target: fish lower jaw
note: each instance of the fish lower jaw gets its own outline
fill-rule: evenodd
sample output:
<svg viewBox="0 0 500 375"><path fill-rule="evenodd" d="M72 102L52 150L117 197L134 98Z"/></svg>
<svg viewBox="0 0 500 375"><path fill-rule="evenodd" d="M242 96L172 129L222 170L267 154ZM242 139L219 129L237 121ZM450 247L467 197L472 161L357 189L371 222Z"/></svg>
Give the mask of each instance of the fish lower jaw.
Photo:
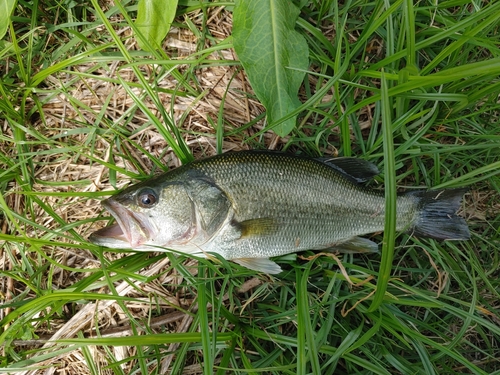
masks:
<svg viewBox="0 0 500 375"><path fill-rule="evenodd" d="M170 246L168 245L164 245L145 244L133 250L140 251L168 252L179 254L177 255L184 255L195 256L201 258L207 258L209 254L199 247L199 246L187 244L181 245L174 245Z"/></svg>
<svg viewBox="0 0 500 375"><path fill-rule="evenodd" d="M143 232L135 232L133 233L128 233L127 237L129 244L132 249L137 249L142 247L148 240L149 239L147 235Z"/></svg>

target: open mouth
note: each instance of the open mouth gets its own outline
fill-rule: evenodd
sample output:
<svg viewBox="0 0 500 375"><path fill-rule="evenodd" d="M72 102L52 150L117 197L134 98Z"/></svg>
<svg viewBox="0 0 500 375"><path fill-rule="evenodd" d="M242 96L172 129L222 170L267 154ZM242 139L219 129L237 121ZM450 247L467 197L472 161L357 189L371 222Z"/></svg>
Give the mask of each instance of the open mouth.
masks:
<svg viewBox="0 0 500 375"><path fill-rule="evenodd" d="M90 241L99 245L117 248L129 248L134 249L139 247L153 237L153 231L150 223L147 217L143 214L133 212L111 198L110 198L101 203L116 220L116 224L103 228L91 234Z"/></svg>

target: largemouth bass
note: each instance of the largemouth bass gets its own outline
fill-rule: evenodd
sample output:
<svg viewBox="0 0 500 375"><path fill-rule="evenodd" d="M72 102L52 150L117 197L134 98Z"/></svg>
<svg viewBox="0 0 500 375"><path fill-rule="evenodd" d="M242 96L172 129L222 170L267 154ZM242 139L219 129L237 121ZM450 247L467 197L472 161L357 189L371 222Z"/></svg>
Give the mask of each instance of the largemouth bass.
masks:
<svg viewBox="0 0 500 375"><path fill-rule="evenodd" d="M202 257L215 253L255 270L272 274L281 273L281 268L268 258L300 251L328 249L353 252L374 252L379 249L376 243L358 236L384 230L385 204L384 192L367 188L361 184L379 173L377 167L369 162L355 158L313 159L281 153L250 151L224 154L193 162L154 178L127 188L117 195L106 200L101 204L116 218L116 224L93 233L90 238L93 243L112 248L132 249L142 251L175 251ZM447 189L431 191L413 191L397 195L397 230L410 232L417 236L430 237L438 239L465 240L469 238L469 231L465 220L456 215L462 196L468 189Z"/></svg>

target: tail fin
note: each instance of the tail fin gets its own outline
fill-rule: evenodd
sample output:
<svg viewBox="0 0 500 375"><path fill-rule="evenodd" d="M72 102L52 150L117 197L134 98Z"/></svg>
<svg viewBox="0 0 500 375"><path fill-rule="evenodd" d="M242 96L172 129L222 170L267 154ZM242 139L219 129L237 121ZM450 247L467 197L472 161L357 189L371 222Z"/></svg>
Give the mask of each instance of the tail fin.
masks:
<svg viewBox="0 0 500 375"><path fill-rule="evenodd" d="M418 198L419 214L410 231L417 236L434 238L444 240L466 240L470 238L470 233L466 221L461 217L456 214L459 208L462 197L469 189L464 188L458 189L451 189L428 191L419 191L408 193L413 195Z"/></svg>

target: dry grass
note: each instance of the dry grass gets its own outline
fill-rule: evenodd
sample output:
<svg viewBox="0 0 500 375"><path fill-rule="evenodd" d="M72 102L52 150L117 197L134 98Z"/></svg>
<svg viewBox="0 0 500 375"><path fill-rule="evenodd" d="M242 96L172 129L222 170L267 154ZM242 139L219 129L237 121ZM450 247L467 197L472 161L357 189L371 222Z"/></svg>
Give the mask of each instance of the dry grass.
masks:
<svg viewBox="0 0 500 375"><path fill-rule="evenodd" d="M94 143L90 154L87 147L93 135L86 132L90 126L102 129L121 122L124 116L133 113L121 130L131 135L120 146L128 152L127 157L115 156L114 163L119 167L138 174L137 164L148 174L154 169L150 159L134 147L138 143L149 153L162 161L166 168L180 166L180 161L140 110L131 110L136 104L116 79L117 74L130 84L139 84L134 72L119 61L110 64L90 63L74 66L71 72L62 72L47 79L46 93L38 98L43 104L43 115L38 114L30 126L47 139L56 139L61 148L69 145L74 148L70 152L53 150L56 144L39 142L27 133L27 139L37 143L33 148L33 176L38 182L31 189L40 194L40 200L67 224L88 222L73 228L84 239L99 226L88 220L99 216L102 211L99 200L86 198L76 194L72 197L58 195L57 193L94 193L116 190L110 185L107 167L97 161L108 161L111 148L116 148L102 136ZM191 331L192 315L183 312L195 312L197 308L193 303L193 297L174 287L166 289L165 285L182 285L183 278L169 264L169 258L165 258L138 272L138 276L148 278L157 274L150 283L123 281L114 286L118 295L132 297L139 300L121 305L112 300L82 305L65 305L58 320L50 319L50 325L40 324L34 331L38 338L16 340L14 346L34 349L51 347L54 340L76 337L79 331L86 337L96 337L98 328L99 337L118 337L132 334L130 318L146 323L143 333L167 331L180 333ZM189 72L196 80L202 95L195 97L188 95L171 95L180 88L173 76L166 74L160 82L158 95L164 108L170 108L176 123L182 126L183 138L196 158L216 154L215 131L208 118L216 122L222 105L226 131L238 129L263 112L262 106L252 97L251 88L239 66L215 65L216 60L236 61L233 49L223 50L205 57L213 63L204 67L197 67ZM50 358L38 365L49 369L20 372L24 374L90 374L81 349L76 349ZM47 245L41 248L58 265L82 270L100 268L101 262L90 252L83 249ZM172 28L164 45L165 50L177 59L187 59L199 49L197 37L187 29ZM40 227L27 226L22 229L29 238L42 238L52 230L57 232L61 226L45 208L35 204L32 218ZM231 30L231 13L221 7L208 10L211 14L206 24L211 35L220 40L229 37ZM88 277L86 272L76 272L56 266L51 268L51 285L43 285L47 289L63 290ZM22 191L19 186L11 185L5 199L9 208L20 215L28 214L24 196L13 192ZM0 269L7 271L19 266L19 249L4 247L0 255ZM2 282L2 293L9 301L9 296L23 294L25 285L7 277ZM224 138L223 151L231 151L249 149L242 136L238 135ZM108 353L102 348L92 347L89 353L98 368L106 367ZM115 347L110 349L117 360L123 360L138 354L135 347ZM142 70L147 80L154 81L157 73L154 66L143 66ZM263 140L266 145L276 147L280 140L272 133L266 133ZM117 174L117 189L126 186L131 180L128 175ZM263 120L244 131L246 137L262 130ZM186 15L201 29L202 18L197 11ZM110 263L124 255L107 251L104 255ZM172 355L164 357L161 373L165 373L172 359ZM146 100L147 107L157 116L161 116L152 100ZM199 364L186 368L184 373L200 374ZM127 43L127 48L132 51L139 49L132 37ZM196 261L187 259L184 266L191 267L196 275ZM3 124L4 136L13 138L12 129ZM17 149L4 149L4 154L16 157ZM130 29L124 26L117 34L130 35ZM8 233L13 228L8 228L4 216L3 233ZM0 310L0 318L4 318L11 310ZM126 374L131 370L126 362L121 366ZM191 68L187 65L177 67L181 73ZM174 352L179 345L171 345L166 352ZM104 284L99 293L111 293ZM36 293L30 292L25 298L36 298ZM46 259L40 266L50 267ZM106 118L106 125L102 125L100 118ZM58 238L62 242L79 242ZM113 372L101 369L100 373L104 374ZM141 90L137 87L134 91L139 95ZM32 252L27 256L38 256ZM153 305L155 312L151 317Z"/></svg>
<svg viewBox="0 0 500 375"><path fill-rule="evenodd" d="M13 348L37 351L53 347L53 340L78 337L114 337L163 332L184 333L197 331L199 322L195 321L198 303L189 278L172 263L173 258L141 253L129 260L142 266L126 268L127 254L112 251L101 253L83 243L90 233L107 223L93 220L103 214L98 198L134 182L134 177L156 174L161 171L154 159L159 160L165 169L179 166L181 162L146 114L142 112L121 82L126 82L136 95L143 97L140 83L133 69L123 61L111 58L109 63L90 60L49 76L44 82L44 88L37 97L43 113L39 113L34 100L29 101L26 112L33 112L30 124L25 124L33 186L28 190L18 182L9 182L4 199L10 211L27 219L16 227L6 215L0 215L1 233L32 239L54 241L58 244L25 241L0 243L0 268L8 275L0 279L0 292L7 304L15 296L21 296L24 301L46 295L35 287L27 291L26 283L10 276L27 264L37 264L40 271L22 270L27 280L42 280L37 285L44 290L67 290L78 284L85 293L85 281L104 268L103 278L92 281L87 291L130 297L134 301L108 300L62 304L58 313L43 309L30 322L25 336L14 339ZM303 118L297 132L283 139L271 132L261 132L266 127L263 119L248 125L251 120L259 117L265 110L254 97L250 85L243 72L232 49L217 50L204 57L199 65L187 63L213 44L186 28L173 26L165 42L164 49L172 59L186 62L175 67L198 92L198 96L189 93L174 76L159 66L143 64L139 66L145 79L155 85L158 98L181 131L182 137L195 159L217 154L217 131L214 125L223 118L224 136L221 151L237 151L259 147L268 149L301 148L307 136L316 137L315 124L318 120L329 122L328 133L318 149L327 154L337 154L338 127L321 115ZM38 363L39 369L20 371L21 374L93 374L88 363L93 363L99 374L113 374L119 371L108 367L110 363L119 363L122 373L130 373L138 364L129 358L142 356L137 346L73 347ZM176 20L181 25L187 17L199 31L220 41L231 36L231 12L223 7L208 7L206 16L198 9ZM261 276L234 281L239 287L235 295L224 294L220 301L237 317L256 299L267 292L260 288L269 280ZM499 215L500 205L495 192L474 190L465 213L468 220L484 223L484 228ZM430 290L438 296L446 289L448 274L427 255L436 275L425 277ZM175 354L183 344L174 342L162 350L161 364L148 363L160 373L169 373ZM375 106L371 104L357 112L358 128L367 136L373 121ZM365 62L382 59L382 42L375 37L366 51ZM132 53L139 50L129 28L123 24L116 32L125 39L127 49ZM202 374L199 349L185 366L182 374ZM20 150L6 142L0 145L0 152L15 160ZM144 95L144 104L160 120L163 115L152 99ZM198 262L187 258L182 265L194 276L198 276ZM4 138L14 140L16 136L6 122L1 125ZM484 307L485 316L498 325L498 314ZM327 38L335 38L334 28L327 22L323 31ZM336 98L332 92L322 98L327 106ZM479 345L480 334L472 331L470 341ZM9 307L0 310L1 320L14 309ZM310 87L322 84L317 78L310 78ZM114 166L117 175L110 175L109 162ZM96 31L105 35L106 29L100 25ZM367 93L357 88L359 99ZM348 34L354 44L358 35ZM295 327L298 322L292 321L286 327ZM28 191L40 200L32 201ZM494 295L487 299L494 303Z"/></svg>

